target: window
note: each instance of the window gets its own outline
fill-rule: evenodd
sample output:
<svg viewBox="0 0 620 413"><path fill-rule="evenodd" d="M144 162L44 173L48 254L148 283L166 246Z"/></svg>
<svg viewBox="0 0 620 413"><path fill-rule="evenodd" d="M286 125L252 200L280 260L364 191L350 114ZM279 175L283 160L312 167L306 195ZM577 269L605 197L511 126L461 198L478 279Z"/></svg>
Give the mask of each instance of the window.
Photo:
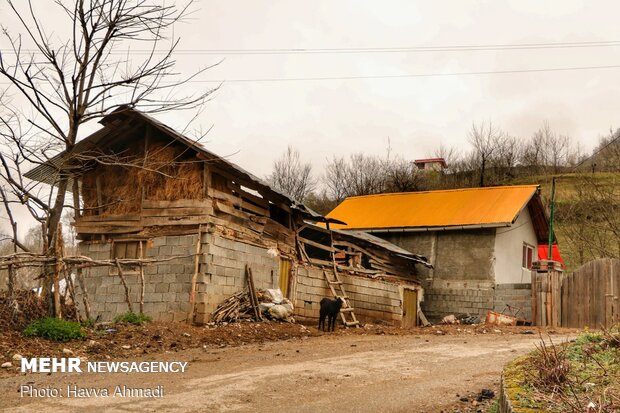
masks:
<svg viewBox="0 0 620 413"><path fill-rule="evenodd" d="M115 241L113 245L112 259L120 258L118 259L135 259L140 258L140 241Z"/></svg>
<svg viewBox="0 0 620 413"><path fill-rule="evenodd" d="M522 263L522 267L527 269L531 269L533 260L534 247L526 243L523 244Z"/></svg>
<svg viewBox="0 0 620 413"><path fill-rule="evenodd" d="M111 259L138 259L145 256L145 250L147 243L143 242L141 247L140 245L142 241L114 241L112 246L111 255ZM139 271L139 267L125 267L122 273L129 274L137 274ZM119 270L115 267L110 267L108 272L112 275L117 275Z"/></svg>

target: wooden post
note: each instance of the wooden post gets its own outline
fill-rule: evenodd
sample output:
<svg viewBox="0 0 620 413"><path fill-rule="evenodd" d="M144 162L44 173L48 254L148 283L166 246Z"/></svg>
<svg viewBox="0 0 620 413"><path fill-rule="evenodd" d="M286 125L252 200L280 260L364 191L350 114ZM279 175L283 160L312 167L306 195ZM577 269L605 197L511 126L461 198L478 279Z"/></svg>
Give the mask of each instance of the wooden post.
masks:
<svg viewBox="0 0 620 413"><path fill-rule="evenodd" d="M86 318L88 321L91 317L90 314L90 307L87 289L84 281L83 270L82 268L78 266L77 271L77 278L79 286L82 291L84 308Z"/></svg>
<svg viewBox="0 0 620 413"><path fill-rule="evenodd" d="M60 298L60 287L59 282L60 278L60 274L62 271L63 263L62 258L63 256L64 244L62 236L62 226L59 222L57 231L55 245L56 243L55 253L55 257L56 261L54 269L53 280L54 295L53 293L54 304L55 318L62 318L62 312Z"/></svg>
<svg viewBox="0 0 620 413"><path fill-rule="evenodd" d="M96 186L97 203L97 207L98 215L101 215L103 212L103 197L102 190L101 179L100 175L97 175L95 180Z"/></svg>
<svg viewBox="0 0 620 413"><path fill-rule="evenodd" d="M187 324L192 324L194 319L195 308L196 294L196 289L197 279L199 271L199 260L201 248L201 239L202 235L201 226L199 225L197 236L196 248L195 263L195 270L191 281L190 302L190 306L187 319Z"/></svg>
<svg viewBox="0 0 620 413"><path fill-rule="evenodd" d="M126 303L127 301L129 312L133 313L132 303L131 302L129 294L129 290L124 278L124 275L119 261L117 257L115 260L118 271L118 273L125 291Z"/></svg>
<svg viewBox="0 0 620 413"><path fill-rule="evenodd" d="M258 302L253 278L252 271L246 264L246 273L248 281L248 287L251 305L252 305L256 321L261 321L263 320L262 316L258 307Z"/></svg>
<svg viewBox="0 0 620 413"><path fill-rule="evenodd" d="M8 295L9 301L12 301L14 293L14 285L15 279L14 272L14 268L12 264L8 264Z"/></svg>
<svg viewBox="0 0 620 413"><path fill-rule="evenodd" d="M65 293L68 292L76 312L76 317L78 322L82 322L81 314L78 306L76 300L75 288L72 277L72 272L70 268L65 268L65 276L66 286Z"/></svg>
<svg viewBox="0 0 620 413"><path fill-rule="evenodd" d="M144 271L142 262L141 261L139 266L140 276L140 297L139 310L140 314L144 314L144 302L145 288L145 284ZM139 256L142 261L143 257L143 241L139 241Z"/></svg>
<svg viewBox="0 0 620 413"><path fill-rule="evenodd" d="M211 172L207 163L207 161L203 162L203 198L208 198L209 188L212 187L212 177Z"/></svg>

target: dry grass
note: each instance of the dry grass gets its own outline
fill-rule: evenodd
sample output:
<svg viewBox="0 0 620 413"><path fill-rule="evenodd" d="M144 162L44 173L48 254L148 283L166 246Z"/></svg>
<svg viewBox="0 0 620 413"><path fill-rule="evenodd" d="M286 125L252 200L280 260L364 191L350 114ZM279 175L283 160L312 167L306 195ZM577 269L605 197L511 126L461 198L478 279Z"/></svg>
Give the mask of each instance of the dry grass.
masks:
<svg viewBox="0 0 620 413"><path fill-rule="evenodd" d="M528 409L528 411L569 412L593 412L608 413L620 411L620 329L616 328L600 333L584 332L572 342L559 345L548 345L542 338L537 350L526 357L512 362L504 371L504 379L514 407Z"/></svg>
<svg viewBox="0 0 620 413"><path fill-rule="evenodd" d="M96 180L100 180L103 201L102 214L109 215L116 215L136 213L140 211L142 197L147 200L201 199L203 195L202 177L203 171L202 163L190 154L185 148L180 145L158 143L150 146L146 159L138 148L130 148L127 152L135 155L125 155L121 165L97 165L95 169L84 175L82 179L82 194L87 215L96 214L94 209L97 205L97 189Z"/></svg>

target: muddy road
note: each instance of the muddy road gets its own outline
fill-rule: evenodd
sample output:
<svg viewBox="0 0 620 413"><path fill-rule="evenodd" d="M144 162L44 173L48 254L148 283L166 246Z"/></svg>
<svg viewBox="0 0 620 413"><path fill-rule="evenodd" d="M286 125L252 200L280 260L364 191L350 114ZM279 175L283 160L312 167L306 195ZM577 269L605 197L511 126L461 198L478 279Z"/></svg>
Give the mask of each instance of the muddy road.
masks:
<svg viewBox="0 0 620 413"><path fill-rule="evenodd" d="M539 338L534 335L512 334L448 335L429 335L378 336L328 335L236 347L195 349L144 357L139 360L188 361L186 373L84 373L24 374L0 379L1 409L8 412L67 411L178 412L258 412L265 411L326 412L410 412L477 411L469 402L459 401L459 396L475 394L483 388L497 389L502 366L511 359L532 349ZM163 385L163 397L113 397L116 386L131 388L154 388ZM109 397L68 397L67 386L90 389L108 389ZM29 385L36 389L59 388L59 397L32 397L20 393L21 385ZM564 336L556 335L553 341L560 342Z"/></svg>

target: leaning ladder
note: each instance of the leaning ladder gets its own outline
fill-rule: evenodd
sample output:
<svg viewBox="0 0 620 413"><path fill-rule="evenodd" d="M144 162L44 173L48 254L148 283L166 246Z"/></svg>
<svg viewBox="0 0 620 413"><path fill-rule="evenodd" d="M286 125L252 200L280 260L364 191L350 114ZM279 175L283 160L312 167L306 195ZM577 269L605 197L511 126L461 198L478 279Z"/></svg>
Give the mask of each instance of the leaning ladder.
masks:
<svg viewBox="0 0 620 413"><path fill-rule="evenodd" d="M328 271L324 270L323 274L332 293L335 298L340 297L345 301L340 311L340 315L343 323L346 327L359 326L359 322L356 318L354 311L350 304L349 298L346 294L343 284L338 275L337 271L330 271L329 273L333 275L333 279L328 275ZM334 287L334 286L338 286L340 291L339 295ZM347 319L347 314L349 315L349 319Z"/></svg>

